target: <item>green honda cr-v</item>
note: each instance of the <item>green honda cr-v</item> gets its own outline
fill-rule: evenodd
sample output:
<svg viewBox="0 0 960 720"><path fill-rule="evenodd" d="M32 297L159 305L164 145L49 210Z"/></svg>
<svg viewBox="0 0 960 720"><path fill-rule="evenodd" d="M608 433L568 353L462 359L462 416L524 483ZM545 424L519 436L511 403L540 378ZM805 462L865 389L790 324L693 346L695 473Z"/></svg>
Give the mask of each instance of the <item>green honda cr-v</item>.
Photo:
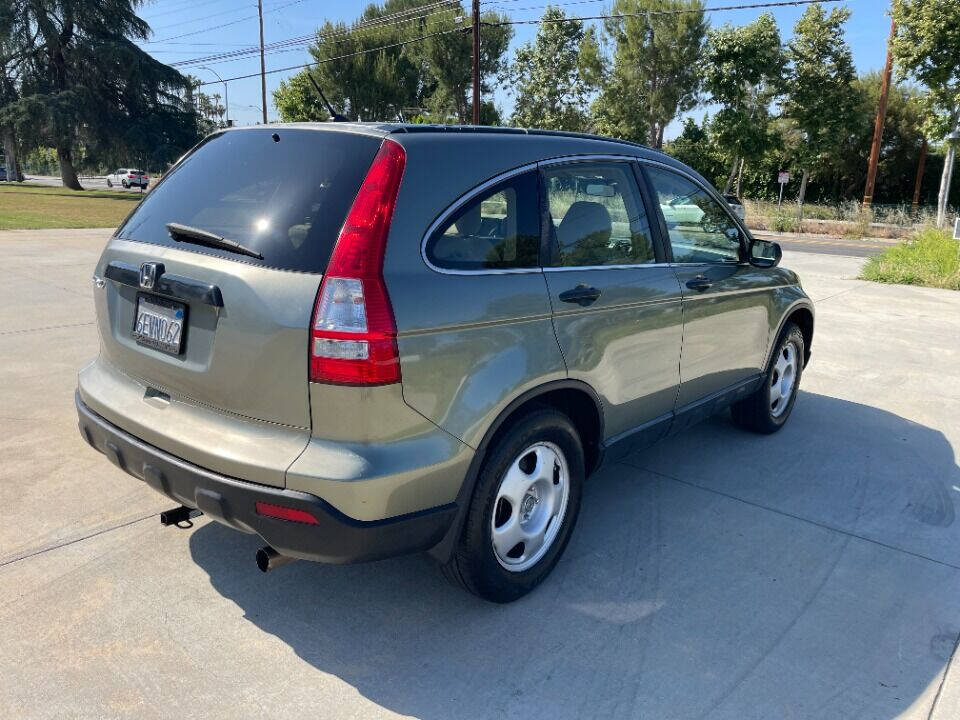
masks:
<svg viewBox="0 0 960 720"><path fill-rule="evenodd" d="M542 131L379 124L328 123L235 129L213 134L180 160L113 235L96 266L94 284L102 352L80 375L77 399L81 431L89 443L121 468L181 504L161 517L168 524L200 513L268 542L256 556L264 571L295 558L342 564L428 549L467 589L496 602L517 599L544 579L562 554L576 522L584 479L600 465L731 405L734 421L755 432L776 432L790 415L813 336L813 308L793 272L778 267L779 247L754 239L708 182L675 159L640 146L596 137Z"/></svg>

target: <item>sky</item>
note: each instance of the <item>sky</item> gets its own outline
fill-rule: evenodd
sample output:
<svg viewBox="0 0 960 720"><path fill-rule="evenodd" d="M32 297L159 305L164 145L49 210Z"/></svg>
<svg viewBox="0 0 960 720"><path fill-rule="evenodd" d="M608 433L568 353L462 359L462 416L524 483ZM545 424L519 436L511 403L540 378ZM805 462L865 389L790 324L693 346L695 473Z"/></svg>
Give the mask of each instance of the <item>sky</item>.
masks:
<svg viewBox="0 0 960 720"><path fill-rule="evenodd" d="M154 31L143 48L163 62L170 63L259 45L256 0L148 0L138 10ZM268 44L310 34L326 20L353 22L368 4L368 0L264 0L264 43ZM890 26L888 11L890 0L845 0L841 3L825 3L826 7L845 6L853 13L845 28L858 72L883 69ZM229 81L229 116L239 125L258 123L261 117L260 80L259 76ZM259 54L244 58L206 63L207 69L193 67L181 69L207 81L216 81L217 74L224 79L259 73ZM537 19L548 0L482 0L482 10L495 9L517 20ZM311 60L305 44L266 56L266 71L306 63ZM561 6L568 15L599 15L609 11L611 0L560 0L552 4ZM749 23L764 11L759 9L707 12L712 25ZM789 39L795 22L803 13L804 7L771 8L785 42ZM283 79L295 74L297 69L267 75L268 120L278 120L277 114L272 105L272 92ZM537 25L516 25L510 51L535 37ZM667 140L679 133L684 116L702 117L705 108L697 108L674 122L666 132ZM707 0L706 8L759 3L770 0ZM513 100L503 89L496 91L494 101L508 114ZM223 94L223 84L204 87L204 92Z"/></svg>

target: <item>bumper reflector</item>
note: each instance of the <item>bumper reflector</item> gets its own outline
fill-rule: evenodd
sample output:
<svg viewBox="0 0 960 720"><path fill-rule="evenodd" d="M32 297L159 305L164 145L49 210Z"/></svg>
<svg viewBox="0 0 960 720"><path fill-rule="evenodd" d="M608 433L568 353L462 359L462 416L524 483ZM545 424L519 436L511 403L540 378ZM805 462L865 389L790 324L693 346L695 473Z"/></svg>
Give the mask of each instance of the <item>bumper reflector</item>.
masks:
<svg viewBox="0 0 960 720"><path fill-rule="evenodd" d="M316 518L309 512L302 510L259 501L256 501L255 505L256 513L262 516L285 520L289 521L315 525L319 524Z"/></svg>

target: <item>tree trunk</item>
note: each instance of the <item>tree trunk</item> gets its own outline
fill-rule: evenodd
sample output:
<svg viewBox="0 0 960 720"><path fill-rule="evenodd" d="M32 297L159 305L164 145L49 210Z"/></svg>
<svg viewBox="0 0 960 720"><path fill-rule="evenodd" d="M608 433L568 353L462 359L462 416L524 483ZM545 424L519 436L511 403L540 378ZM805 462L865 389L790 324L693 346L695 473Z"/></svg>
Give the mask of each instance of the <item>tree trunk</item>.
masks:
<svg viewBox="0 0 960 720"><path fill-rule="evenodd" d="M802 173L802 177L798 200L798 231L802 231L801 227L799 227L803 219L803 206L809 175L809 171L805 168Z"/></svg>
<svg viewBox="0 0 960 720"><path fill-rule="evenodd" d="M664 139L665 125L662 124L658 126L657 137L655 148L662 151Z"/></svg>
<svg viewBox="0 0 960 720"><path fill-rule="evenodd" d="M945 224L951 183L956 151L955 143L949 142L947 148L947 152L943 170L938 198L937 227L942 229Z"/></svg>
<svg viewBox="0 0 960 720"><path fill-rule="evenodd" d="M742 198L742 184L743 174L745 162L745 157L740 159L738 174L737 172L736 187L736 194L737 198Z"/></svg>
<svg viewBox="0 0 960 720"><path fill-rule="evenodd" d="M3 128L2 137L2 141L5 152L7 179L10 182L17 182L22 181L22 175L18 161L16 141L12 127L7 126Z"/></svg>
<svg viewBox="0 0 960 720"><path fill-rule="evenodd" d="M68 147L60 145L56 149L62 182L64 187L74 190L84 190L78 179L72 160L72 150Z"/></svg>
<svg viewBox="0 0 960 720"><path fill-rule="evenodd" d="M735 155L728 176L724 189L723 194L725 195L729 193L734 181L739 161L739 156Z"/></svg>

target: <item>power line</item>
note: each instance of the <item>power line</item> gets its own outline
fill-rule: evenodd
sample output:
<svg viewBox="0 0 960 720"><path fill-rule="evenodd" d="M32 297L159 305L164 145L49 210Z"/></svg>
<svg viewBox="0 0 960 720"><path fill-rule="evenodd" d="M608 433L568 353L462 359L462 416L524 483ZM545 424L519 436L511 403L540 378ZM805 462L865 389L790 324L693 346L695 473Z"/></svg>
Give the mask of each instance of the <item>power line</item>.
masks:
<svg viewBox="0 0 960 720"><path fill-rule="evenodd" d="M363 31L385 27L397 26L414 21L430 19L446 13L455 12L457 8L443 8L452 4L459 4L459 0L442 0L434 4L399 12L366 21L346 29L325 33L316 32L312 34L276 41L265 46L265 50L273 52L298 45L303 45L318 41L334 40L339 37L350 38ZM197 64L204 64L242 58L259 52L259 48L252 46L246 46L242 49L185 59L170 64L179 67ZM413 13L420 13L411 17L403 17Z"/></svg>
<svg viewBox="0 0 960 720"><path fill-rule="evenodd" d="M308 45L316 41L337 43L346 42L360 36L361 32L378 29L379 28L363 28L344 33L319 36L315 35L301 41L269 46L265 47L265 54L270 55L304 51L304 45ZM246 49L228 52L203 58L190 59L171 63L171 65L182 69L202 64L218 64L243 60L256 54L259 50L253 46ZM395 26L415 20L432 19L439 15L451 11L440 11L429 16L412 18L389 25Z"/></svg>
<svg viewBox="0 0 960 720"><path fill-rule="evenodd" d="M590 16L579 16L559 18L544 18L525 20L516 20L497 22L487 22L482 24L489 26L501 26L526 24L557 23L593 20L614 19L660 15L671 15L770 8L807 5L817 3L841 2L843 0L782 0L778 2L769 2L722 6L707 8L690 8L666 10L653 10L630 13L607 14ZM539 7L556 7L561 6L565 3L556 3Z"/></svg>
<svg viewBox="0 0 960 720"><path fill-rule="evenodd" d="M410 39L390 44L353 52L313 62L269 70L265 74L269 75L288 71L305 69L348 58L403 46L413 43L448 34L469 32L471 28L467 27L436 32ZM260 72L245 75L226 78L222 82L227 82L261 76ZM217 81L197 83L196 88L217 83Z"/></svg>
<svg viewBox="0 0 960 720"><path fill-rule="evenodd" d="M611 19L706 12L713 12L809 5L820 2L838 2L842 0L779 0L777 1L722 6L698 9L653 10L636 13L627 13L531 20L515 20L499 22L486 22L481 24L489 26L499 26L525 24L570 22L577 21ZM446 34L469 32L469 27L440 31L386 45L375 47L307 63L269 70L261 74L269 75L292 70L300 70L348 58L403 46ZM394 15L372 20L368 23L330 35L346 35L376 24L376 21L402 14L409 14L413 10L408 10ZM276 50L287 47L284 43L293 44L301 43L307 38L322 38L321 34L299 38L293 38L274 45L271 49ZM261 76L260 72L223 79L227 82ZM424 6L415 10L449 4L455 2L459 4L459 0L442 0L432 6ZM201 57L173 64L179 65L210 60ZM198 83L197 88L217 83L215 81ZM498 0L501 2L518 0ZM580 4L578 1L567 4ZM293 4L303 0L294 0ZM425 16L409 19L420 19ZM213 59L219 56L208 56Z"/></svg>
<svg viewBox="0 0 960 720"><path fill-rule="evenodd" d="M235 7L228 10L222 11L208 15L181 21L167 25L151 27L152 31L161 30L192 24L216 17L220 17L226 15L234 14L245 9L242 7Z"/></svg>
<svg viewBox="0 0 960 720"><path fill-rule="evenodd" d="M182 21L175 23L151 28L154 30L166 29L191 24L212 18L235 13L244 10L242 6L222 11L205 16ZM272 9L267 11L269 12L273 10ZM178 12L183 12L182 10Z"/></svg>
<svg viewBox="0 0 960 720"><path fill-rule="evenodd" d="M205 6L221 2L222 0L184 0L181 2L160 6L165 8L172 7L176 9L167 9L162 12L151 14L152 18L162 17L171 14L184 12L183 7L189 5L191 9Z"/></svg>
<svg viewBox="0 0 960 720"><path fill-rule="evenodd" d="M248 16L229 22L174 36L153 41L150 41L146 44L158 44L173 40L196 35L234 25L247 20L259 18L257 15ZM265 12L275 12L285 8L306 1L304 0L290 0L292 1L273 8Z"/></svg>

